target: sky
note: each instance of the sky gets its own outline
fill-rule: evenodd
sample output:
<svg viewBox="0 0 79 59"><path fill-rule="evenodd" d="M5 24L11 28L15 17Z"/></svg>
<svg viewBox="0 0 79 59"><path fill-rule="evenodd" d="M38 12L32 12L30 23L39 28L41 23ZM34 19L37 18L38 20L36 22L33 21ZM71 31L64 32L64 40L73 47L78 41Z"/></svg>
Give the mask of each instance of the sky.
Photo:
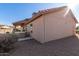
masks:
<svg viewBox="0 0 79 59"><path fill-rule="evenodd" d="M36 11L47 9L61 6L65 5L67 4L61 3L0 3L0 24L9 25L10 25L14 22L21 20L25 20L23 19L32 17L32 13L34 12L38 12ZM75 11L73 12L77 19L79 19L79 9L78 5L79 7L78 3L73 10Z"/></svg>

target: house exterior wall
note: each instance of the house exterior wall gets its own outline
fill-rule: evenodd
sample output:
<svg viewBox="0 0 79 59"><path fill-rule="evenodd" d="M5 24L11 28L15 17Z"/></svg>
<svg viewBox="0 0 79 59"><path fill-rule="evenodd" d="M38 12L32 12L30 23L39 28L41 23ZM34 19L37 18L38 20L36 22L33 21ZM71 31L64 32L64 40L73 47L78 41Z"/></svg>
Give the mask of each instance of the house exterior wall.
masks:
<svg viewBox="0 0 79 59"><path fill-rule="evenodd" d="M38 41L42 43L44 40L44 22L43 24L44 18L43 20L44 16L42 16L40 17L36 20L32 22L33 26L32 27L32 31L31 36Z"/></svg>
<svg viewBox="0 0 79 59"><path fill-rule="evenodd" d="M14 28L3 28L5 29L0 29L0 33L8 33L6 32L12 33L13 29Z"/></svg>
<svg viewBox="0 0 79 59"><path fill-rule="evenodd" d="M70 12L66 15L64 14L68 11L67 10L68 9L63 10L53 13L46 14L38 18L32 22L33 26L32 28L33 32L31 34L32 37L38 41L42 43L47 42L53 40L59 39L70 36L74 35L76 22L74 20L70 13Z"/></svg>
<svg viewBox="0 0 79 59"><path fill-rule="evenodd" d="M60 38L68 37L68 36L71 36L74 35L75 27L76 24L73 18L71 15L70 12L68 14L65 13L67 12L67 9L64 10L62 10L58 12L55 12L55 13L49 13L49 14L46 14L44 18L46 19L44 20L45 21L45 41L44 42L47 42L52 40L60 39ZM65 14L66 14L66 15Z"/></svg>

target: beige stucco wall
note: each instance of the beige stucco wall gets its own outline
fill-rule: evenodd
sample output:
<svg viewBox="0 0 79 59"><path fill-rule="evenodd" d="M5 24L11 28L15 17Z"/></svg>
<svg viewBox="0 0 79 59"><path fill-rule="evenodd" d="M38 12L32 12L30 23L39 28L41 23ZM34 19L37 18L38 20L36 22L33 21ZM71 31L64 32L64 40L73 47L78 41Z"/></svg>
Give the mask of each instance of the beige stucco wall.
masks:
<svg viewBox="0 0 79 59"><path fill-rule="evenodd" d="M6 33L7 32L12 33L13 29L14 28L8 28L4 29L0 29L0 33Z"/></svg>
<svg viewBox="0 0 79 59"><path fill-rule="evenodd" d="M74 35L75 26L76 24L70 13L69 12L66 16L65 14L67 11L67 9L57 12L53 13L50 13L45 15L45 41L43 42L48 42L49 41L58 39L70 36Z"/></svg>
<svg viewBox="0 0 79 59"><path fill-rule="evenodd" d="M74 35L75 27L76 24L70 13L69 13L65 16L64 16L67 10L67 9L63 10L53 13L51 13L41 16L43 17L40 17L36 20L32 22L33 26L33 30L32 37L38 41L42 42L40 43L48 42L49 41L58 39L70 36Z"/></svg>
<svg viewBox="0 0 79 59"><path fill-rule="evenodd" d="M35 39L40 42L43 42L44 40L44 25L43 21L44 19L43 18L45 17L42 16L40 17L36 20L32 22L33 26L32 29L33 33L32 31L31 36Z"/></svg>
<svg viewBox="0 0 79 59"><path fill-rule="evenodd" d="M24 30L22 29L24 28L19 25L18 25L14 27L17 29L22 30Z"/></svg>

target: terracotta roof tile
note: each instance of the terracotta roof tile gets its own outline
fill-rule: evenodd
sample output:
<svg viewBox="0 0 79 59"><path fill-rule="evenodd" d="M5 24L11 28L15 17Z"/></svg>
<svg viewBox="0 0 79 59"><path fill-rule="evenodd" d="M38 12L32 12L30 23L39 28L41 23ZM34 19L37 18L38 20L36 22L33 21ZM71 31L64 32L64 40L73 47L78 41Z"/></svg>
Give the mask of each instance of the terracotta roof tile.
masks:
<svg viewBox="0 0 79 59"><path fill-rule="evenodd" d="M67 8L67 6L62 6L62 7L50 8L52 9L41 10L36 13L36 15L32 16L32 17L28 23L32 22L32 21L41 16L48 13L55 12L62 10L65 8ZM76 22L78 22L72 12L70 13L74 16L72 16Z"/></svg>
<svg viewBox="0 0 79 59"><path fill-rule="evenodd" d="M29 19L27 19L16 22L12 23L15 25L15 24L19 24L25 22L27 20L26 24L27 24L33 21L39 17L45 14L53 12L53 13L64 9L65 8L67 8L67 6L61 6L63 7L58 7L49 9L43 10L38 11L37 13L35 12L36 13L31 15L33 16ZM76 22L78 22L72 12L71 11L72 16ZM28 20L29 20L29 21L28 22Z"/></svg>
<svg viewBox="0 0 79 59"><path fill-rule="evenodd" d="M16 25L27 22L29 19L23 19L25 20L21 20L13 23L13 25Z"/></svg>

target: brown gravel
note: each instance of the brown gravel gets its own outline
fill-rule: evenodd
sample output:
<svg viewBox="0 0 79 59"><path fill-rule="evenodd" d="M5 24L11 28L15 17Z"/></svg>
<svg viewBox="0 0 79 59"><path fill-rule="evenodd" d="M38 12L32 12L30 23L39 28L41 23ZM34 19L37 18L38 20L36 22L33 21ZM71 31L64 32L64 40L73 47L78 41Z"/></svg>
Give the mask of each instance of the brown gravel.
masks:
<svg viewBox="0 0 79 59"><path fill-rule="evenodd" d="M33 40L29 40L18 42L15 44L17 47L13 53L9 55L14 56L79 56L79 39L77 37L73 36L70 37L61 39L52 41L47 43L41 44L38 42L32 39Z"/></svg>

